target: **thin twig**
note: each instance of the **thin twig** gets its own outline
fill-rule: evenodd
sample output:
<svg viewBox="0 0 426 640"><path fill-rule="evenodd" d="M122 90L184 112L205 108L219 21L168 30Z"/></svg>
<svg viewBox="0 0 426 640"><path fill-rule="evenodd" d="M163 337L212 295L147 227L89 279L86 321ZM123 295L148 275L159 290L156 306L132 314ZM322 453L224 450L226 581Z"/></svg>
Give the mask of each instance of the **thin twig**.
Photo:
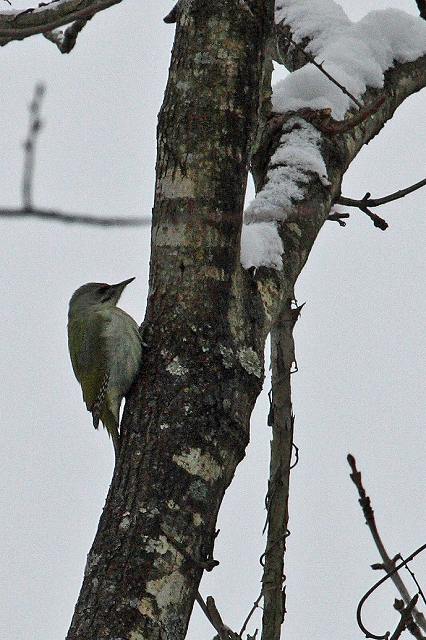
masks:
<svg viewBox="0 0 426 640"><path fill-rule="evenodd" d="M399 190L386 196L379 198L370 199L371 193L367 192L361 200L358 200L340 196L335 202L343 205L360 208L360 206L374 207L382 205L404 197L409 194L421 188L426 185L426 178L404 189Z"/></svg>
<svg viewBox="0 0 426 640"><path fill-rule="evenodd" d="M414 582L415 583L418 590L418 593L422 600L423 600L424 604L426 604L426 599L425 594L414 573L408 565L405 567ZM401 560L403 560L402 556L399 556Z"/></svg>
<svg viewBox="0 0 426 640"><path fill-rule="evenodd" d="M259 603L263 596L263 589L262 589L258 597L255 602L254 602L252 607L245 620L239 633L240 638L242 638L244 632L251 618L258 607Z"/></svg>
<svg viewBox="0 0 426 640"><path fill-rule="evenodd" d="M33 98L29 107L30 116L29 121L29 127L27 137L23 145L24 149L24 162L22 188L22 196L23 208L27 210L32 210L32 194L33 178L37 137L40 131L42 124L40 117L42 99L45 93L45 87L41 82L35 85Z"/></svg>
<svg viewBox="0 0 426 640"><path fill-rule="evenodd" d="M34 218L48 221L95 226L112 227L146 226L151 223L151 219L147 217L110 217L94 216L82 214L65 213L60 211L47 209L35 208L0 208L0 217L5 218Z"/></svg>
<svg viewBox="0 0 426 640"><path fill-rule="evenodd" d="M358 491L359 497L359 502L362 508L366 522L383 562L383 565L373 565L373 568L380 568L386 571L388 576L392 576L392 580L406 605L411 601L411 597L405 584L400 575L395 572L396 561L389 556L378 531L372 506L370 497L367 495L362 483L361 473L358 471L355 458L350 453L347 457L352 472L350 476ZM424 630L426 630L426 621L422 612L415 608L414 615L417 624Z"/></svg>
<svg viewBox="0 0 426 640"><path fill-rule="evenodd" d="M334 84L357 105L359 109L362 109L363 105L339 82L330 74L325 70L322 63L317 63L313 55L306 51L299 43L295 42L291 36L287 36L287 39L291 44L305 55L307 60L320 70L320 72L324 75Z"/></svg>

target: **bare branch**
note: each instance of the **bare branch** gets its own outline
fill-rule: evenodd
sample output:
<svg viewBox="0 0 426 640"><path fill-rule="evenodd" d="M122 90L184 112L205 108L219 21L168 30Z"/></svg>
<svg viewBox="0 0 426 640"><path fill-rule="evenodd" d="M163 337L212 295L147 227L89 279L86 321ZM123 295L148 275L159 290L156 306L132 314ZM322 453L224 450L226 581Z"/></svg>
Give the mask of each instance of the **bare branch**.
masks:
<svg viewBox="0 0 426 640"><path fill-rule="evenodd" d="M149 217L105 217L80 214L66 213L56 210L37 208L0 208L0 217L5 218L34 218L42 220L84 225L110 227L147 226L152 222Z"/></svg>
<svg viewBox="0 0 426 640"><path fill-rule="evenodd" d="M376 207L404 197L409 194L421 188L426 185L426 178L406 188L383 197L374 199L370 198L370 192L367 192L364 197L360 200L353 199L341 196L336 201L336 203L348 206L357 207L361 205L369 207Z"/></svg>
<svg viewBox="0 0 426 640"><path fill-rule="evenodd" d="M88 20L96 14L114 5L118 4L123 0L64 0L59 3L53 1L43 6L15 12L0 13L0 47L12 41L24 39L33 35L49 32L78 20Z"/></svg>
<svg viewBox="0 0 426 640"><path fill-rule="evenodd" d="M41 128L42 124L40 117L42 99L45 93L45 86L39 82L35 87L34 95L29 107L30 115L28 134L24 144L24 162L22 188L22 196L23 208L26 210L32 210L32 190L35 153L37 138Z"/></svg>
<svg viewBox="0 0 426 640"><path fill-rule="evenodd" d="M388 226L387 222L377 215L370 211L370 207L376 207L404 197L409 194L421 188L426 185L426 179L424 179L406 188L380 198L372 199L370 197L371 193L367 192L362 199L358 200L341 196L335 200L336 204L344 205L358 208L363 212L370 217L376 227L377 227L384 231Z"/></svg>
<svg viewBox="0 0 426 640"><path fill-rule="evenodd" d="M372 537L381 557L383 564L378 566L374 565L374 568L380 568L387 572L389 576L392 575L392 580L406 605L410 603L411 597L406 586L400 575L394 572L396 564L396 558L391 558L387 552L377 528L373 509L371 505L371 500L364 488L362 482L361 472L358 471L355 458L350 453L347 457L352 472L350 476L358 491L359 497L359 502L362 508L366 523L371 533ZM426 630L426 621L422 612L415 608L414 615L416 622L423 630Z"/></svg>

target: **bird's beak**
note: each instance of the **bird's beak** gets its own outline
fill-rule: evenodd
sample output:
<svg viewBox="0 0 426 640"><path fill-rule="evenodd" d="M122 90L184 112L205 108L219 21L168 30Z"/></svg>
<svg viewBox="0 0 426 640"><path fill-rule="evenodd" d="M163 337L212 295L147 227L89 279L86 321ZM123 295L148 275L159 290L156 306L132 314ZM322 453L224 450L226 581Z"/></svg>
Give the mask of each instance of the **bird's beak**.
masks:
<svg viewBox="0 0 426 640"><path fill-rule="evenodd" d="M135 277L133 277L126 280L116 284L110 285L110 290L109 288L108 295L109 299L113 301L116 305L125 287L135 279Z"/></svg>

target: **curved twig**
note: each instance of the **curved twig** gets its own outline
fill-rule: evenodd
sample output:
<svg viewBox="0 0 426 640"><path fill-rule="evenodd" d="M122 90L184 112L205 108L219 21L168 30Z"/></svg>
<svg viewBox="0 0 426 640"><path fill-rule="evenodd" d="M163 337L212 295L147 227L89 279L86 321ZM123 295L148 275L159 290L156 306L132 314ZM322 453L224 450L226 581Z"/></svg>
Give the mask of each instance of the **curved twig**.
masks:
<svg viewBox="0 0 426 640"><path fill-rule="evenodd" d="M425 543L398 565L390 572L371 587L364 595L359 602L356 615L359 628L361 629L367 638L371 638L374 640L386 640L389 636L389 631L382 635L373 634L363 625L361 614L362 608L366 601L379 586L380 586L394 574L412 560L420 553L426 549L426 543Z"/></svg>

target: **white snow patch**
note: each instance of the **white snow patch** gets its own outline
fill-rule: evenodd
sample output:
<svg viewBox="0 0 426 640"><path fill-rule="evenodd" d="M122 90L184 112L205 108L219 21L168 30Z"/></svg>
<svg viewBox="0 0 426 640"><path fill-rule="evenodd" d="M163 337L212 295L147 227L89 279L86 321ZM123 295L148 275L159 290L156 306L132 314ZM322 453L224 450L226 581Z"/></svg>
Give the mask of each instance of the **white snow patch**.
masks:
<svg viewBox="0 0 426 640"><path fill-rule="evenodd" d="M296 116L288 120L278 147L271 160L266 182L264 187L246 209L245 214L246 223L263 221L268 222L275 220L284 221L296 202L302 200L304 196L304 185L309 183L313 175L317 175L322 183L326 186L330 184L325 163L321 153L321 134L313 125Z"/></svg>
<svg viewBox="0 0 426 640"><path fill-rule="evenodd" d="M241 255L240 260L243 268L248 269L253 267L257 268L263 266L281 270L282 266L283 245L275 222L259 222L257 223L243 224L241 236Z"/></svg>
<svg viewBox="0 0 426 640"><path fill-rule="evenodd" d="M306 37L311 39L307 49L326 70L358 99L362 96L368 86L378 88L383 86L384 72L398 62L410 62L426 53L426 21L397 9L376 10L369 13L357 23L351 22L340 6L331 0L288 0L284 3L276 0L276 21L291 25L295 42L300 42ZM353 101L322 74L319 70L309 63L275 85L272 99L274 111L281 112L305 108L318 109L331 108L333 117L339 120L343 119L346 111L354 105Z"/></svg>

